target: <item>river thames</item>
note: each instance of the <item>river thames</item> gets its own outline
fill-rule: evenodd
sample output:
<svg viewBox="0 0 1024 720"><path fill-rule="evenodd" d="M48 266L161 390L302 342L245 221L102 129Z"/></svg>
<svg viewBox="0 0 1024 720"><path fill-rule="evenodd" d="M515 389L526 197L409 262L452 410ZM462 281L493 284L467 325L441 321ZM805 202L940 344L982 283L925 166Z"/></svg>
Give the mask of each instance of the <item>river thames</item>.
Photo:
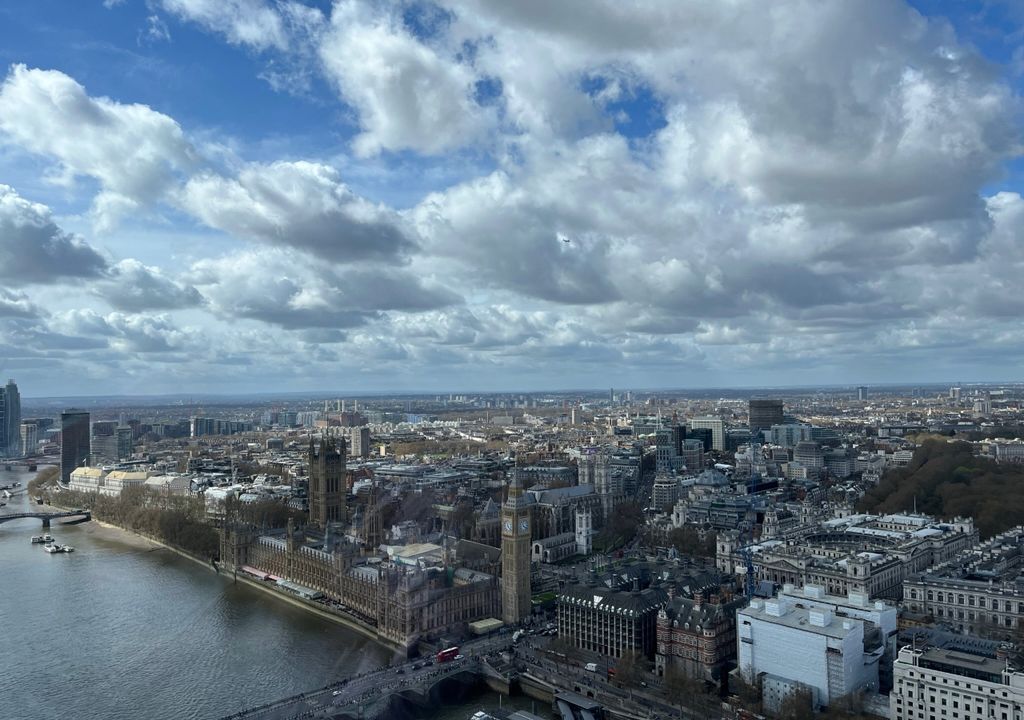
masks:
<svg viewBox="0 0 1024 720"><path fill-rule="evenodd" d="M323 620L281 601L127 533L90 523L74 526L53 525L50 531L57 542L75 547L72 554L47 554L29 538L43 532L40 521L26 519L0 524L0 719L15 720L85 717L118 720L196 718L217 718L285 696L312 689L392 661L393 652L337 624ZM448 707L436 717L466 718L478 707L497 706L495 695L458 707ZM8 500L0 514L30 511L36 506L24 491ZM0 472L0 486L19 480L23 490L32 474Z"/></svg>

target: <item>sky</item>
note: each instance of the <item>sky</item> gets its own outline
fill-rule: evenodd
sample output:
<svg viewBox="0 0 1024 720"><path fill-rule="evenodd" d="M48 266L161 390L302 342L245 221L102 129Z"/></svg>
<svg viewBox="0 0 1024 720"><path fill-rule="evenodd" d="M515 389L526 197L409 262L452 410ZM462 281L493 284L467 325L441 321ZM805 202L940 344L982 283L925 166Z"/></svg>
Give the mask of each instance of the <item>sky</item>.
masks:
<svg viewBox="0 0 1024 720"><path fill-rule="evenodd" d="M1010 0L716 0L436 0L10 0L0 5L0 376L15 378L25 396L222 392L524 390L601 387L699 387L1019 380L1024 359L1022 91L1024 87L1024 4Z"/></svg>

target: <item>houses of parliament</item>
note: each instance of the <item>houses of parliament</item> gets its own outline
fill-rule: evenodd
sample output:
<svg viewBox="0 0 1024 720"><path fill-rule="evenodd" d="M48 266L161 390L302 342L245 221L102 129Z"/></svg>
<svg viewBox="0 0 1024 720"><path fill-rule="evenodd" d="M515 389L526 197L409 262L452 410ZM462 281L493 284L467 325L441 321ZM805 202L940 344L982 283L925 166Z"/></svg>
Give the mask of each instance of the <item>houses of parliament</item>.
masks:
<svg viewBox="0 0 1024 720"><path fill-rule="evenodd" d="M308 524L290 522L285 530L265 530L224 517L221 534L221 559L225 569L252 582L275 582L308 601L320 602L355 621L382 641L409 652L419 641L429 641L464 632L470 622L498 618L513 624L525 619L531 611L530 574L531 500L515 477L502 508L501 549L466 540L383 546L375 502L366 502L358 513L349 513L345 442L326 437L309 443Z"/></svg>

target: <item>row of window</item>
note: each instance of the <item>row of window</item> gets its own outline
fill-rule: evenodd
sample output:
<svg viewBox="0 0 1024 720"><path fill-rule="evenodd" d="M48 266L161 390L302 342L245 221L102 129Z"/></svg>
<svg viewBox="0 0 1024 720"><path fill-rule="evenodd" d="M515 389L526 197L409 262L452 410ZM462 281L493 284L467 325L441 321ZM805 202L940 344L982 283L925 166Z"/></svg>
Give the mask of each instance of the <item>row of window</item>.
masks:
<svg viewBox="0 0 1024 720"><path fill-rule="evenodd" d="M951 604L966 605L970 607L976 606L982 608L987 607L985 597L977 597L971 595L938 592L931 590L922 591L923 599ZM1016 604L1016 612L1024 614L1024 602L1015 602L1011 600L1005 600L1002 604L1002 609L1007 612L1013 612ZM992 598L990 602L991 609L1000 610L1000 599ZM914 600L919 599L919 591L915 589L910 589L910 599Z"/></svg>

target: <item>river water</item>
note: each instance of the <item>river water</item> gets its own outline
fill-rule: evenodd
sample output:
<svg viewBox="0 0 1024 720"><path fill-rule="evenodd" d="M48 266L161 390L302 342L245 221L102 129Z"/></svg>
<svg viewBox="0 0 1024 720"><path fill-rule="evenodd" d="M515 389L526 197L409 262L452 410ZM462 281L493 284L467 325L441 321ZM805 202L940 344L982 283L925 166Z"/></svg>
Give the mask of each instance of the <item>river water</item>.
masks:
<svg viewBox="0 0 1024 720"><path fill-rule="evenodd" d="M29 538L43 532L40 521L25 519L0 524L0 720L39 720L54 718L100 718L112 720L214 718L323 685L392 661L393 652L351 631L228 578L129 534L90 523L74 526L54 525L50 531L57 542L75 547L71 554L47 554ZM494 695L439 711L437 718L460 720L479 708L498 705ZM35 505L24 491L9 500L0 514L30 511ZM32 474L0 471L0 486L19 480L23 490ZM521 699L513 705L529 708Z"/></svg>

